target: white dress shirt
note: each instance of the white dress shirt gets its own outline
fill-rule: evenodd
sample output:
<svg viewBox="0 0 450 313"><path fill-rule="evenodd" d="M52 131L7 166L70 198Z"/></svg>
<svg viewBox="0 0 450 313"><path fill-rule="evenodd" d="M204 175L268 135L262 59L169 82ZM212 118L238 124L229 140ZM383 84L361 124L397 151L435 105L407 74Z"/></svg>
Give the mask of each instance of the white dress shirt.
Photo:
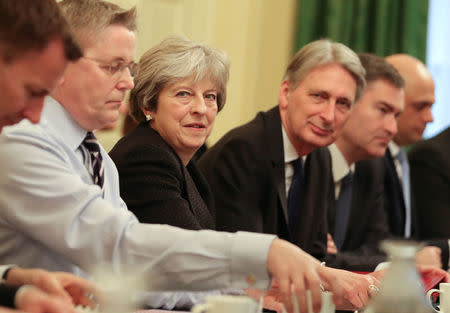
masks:
<svg viewBox="0 0 450 313"><path fill-rule="evenodd" d="M268 288L270 281L266 266L269 248L275 236L271 235L240 232L233 234L206 230L200 231L189 231L165 225L140 224L136 218L126 207L120 196L117 169L103 148L101 152L104 161L105 189L103 198L100 188L92 182L92 178L85 166L80 145L86 133L60 104L48 96L46 99L41 122L33 125L26 120L17 125L5 128L0 138L0 163L2 167L0 178L0 263L13 263L23 267L36 267L85 275L97 264L108 263L118 272L130 266L142 272L142 276L152 290L207 290L226 287L245 288Z"/></svg>
<svg viewBox="0 0 450 313"><path fill-rule="evenodd" d="M328 147L331 155L332 165L332 171L335 189L335 199L338 199L339 194L343 178L351 171L354 173L355 169L355 165L354 163L349 166L345 158L341 152L335 144L332 144Z"/></svg>
<svg viewBox="0 0 450 313"><path fill-rule="evenodd" d="M283 147L284 151L285 173L285 182L286 198L288 195L294 173L294 168L292 162L299 158L299 156L294 146L290 141L282 123L282 129ZM303 164L304 165L307 155L302 156Z"/></svg>

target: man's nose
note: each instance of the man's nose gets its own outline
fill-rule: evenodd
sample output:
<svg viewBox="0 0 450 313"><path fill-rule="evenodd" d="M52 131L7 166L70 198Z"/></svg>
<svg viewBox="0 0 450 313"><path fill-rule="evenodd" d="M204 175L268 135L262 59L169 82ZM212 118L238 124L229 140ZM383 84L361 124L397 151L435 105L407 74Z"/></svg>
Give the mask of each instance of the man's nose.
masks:
<svg viewBox="0 0 450 313"><path fill-rule="evenodd" d="M396 134L398 130L397 124L397 120L395 116L389 116L386 121L385 123L385 127L386 131L388 131L392 136L396 135Z"/></svg>
<svg viewBox="0 0 450 313"><path fill-rule="evenodd" d="M117 84L117 88L123 90L130 90L134 87L134 83L133 78L131 75L129 68L125 68L121 74L120 78Z"/></svg>
<svg viewBox="0 0 450 313"><path fill-rule="evenodd" d="M336 104L334 101L329 101L325 107L323 109L321 116L323 120L329 123L331 123L333 122L335 118L335 114Z"/></svg>

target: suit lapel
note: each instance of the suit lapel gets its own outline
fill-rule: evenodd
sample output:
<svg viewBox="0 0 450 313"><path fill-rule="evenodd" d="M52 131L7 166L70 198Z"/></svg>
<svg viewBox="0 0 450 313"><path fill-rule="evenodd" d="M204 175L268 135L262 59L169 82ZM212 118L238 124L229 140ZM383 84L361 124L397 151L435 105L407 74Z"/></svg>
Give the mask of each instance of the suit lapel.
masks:
<svg viewBox="0 0 450 313"><path fill-rule="evenodd" d="M385 193L389 193L390 207L392 211L387 213L391 220L390 222L393 228L393 233L400 236L404 236L405 220L405 205L404 203L402 186L396 170L394 160L391 154L389 149L387 149L385 161L386 170L385 183Z"/></svg>
<svg viewBox="0 0 450 313"><path fill-rule="evenodd" d="M198 191L195 183L186 167L182 166L186 184L186 191L191 210L194 215L203 229L215 229L214 220L203 199Z"/></svg>
<svg viewBox="0 0 450 313"><path fill-rule="evenodd" d="M287 225L288 221L287 200L285 182L285 174L284 153L281 124L281 120L278 105L270 110L264 120L265 137L267 140L268 147L267 151L269 154L271 175L278 195L278 199L283 213L284 221Z"/></svg>

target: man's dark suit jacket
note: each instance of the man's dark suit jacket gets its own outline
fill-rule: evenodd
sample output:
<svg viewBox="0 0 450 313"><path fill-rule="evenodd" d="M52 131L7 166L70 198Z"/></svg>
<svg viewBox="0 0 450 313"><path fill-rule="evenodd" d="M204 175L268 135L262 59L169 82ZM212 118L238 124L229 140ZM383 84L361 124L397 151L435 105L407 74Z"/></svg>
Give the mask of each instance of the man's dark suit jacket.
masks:
<svg viewBox="0 0 450 313"><path fill-rule="evenodd" d="M369 271L373 271L379 263L386 261L385 255L379 248L379 244L382 240L390 237L386 216L383 205L383 159L371 159L371 160L356 162L352 186L352 200L347 230L343 244L337 256L335 262L338 267L350 270ZM334 207L329 213L335 214ZM329 216L331 220L335 216ZM329 231L333 234L334 230Z"/></svg>
<svg viewBox="0 0 450 313"><path fill-rule="evenodd" d="M327 213L330 207L334 205L334 186L331 168L331 158L327 148L316 149L308 155L304 168L305 174L305 189L298 230L295 234L289 233L287 221L287 200L285 188L285 167L281 120L278 106L266 112L261 112L250 122L229 132L212 147L200 158L199 167L210 184L216 201L216 222L218 230L233 231L242 230L274 234L295 244L318 259L325 260L329 266L359 270L368 270L368 266L361 266L363 256L342 253L337 256L326 256L328 224ZM355 227L351 229L345 247L352 248L362 240L360 226L355 220ZM355 215L352 219L357 219L359 215Z"/></svg>
<svg viewBox="0 0 450 313"><path fill-rule="evenodd" d="M396 170L393 157L389 149L387 149L384 159L385 170L384 189L385 210L389 221L389 227L391 234L397 237L404 238L405 218L405 214L406 210L405 206L402 186ZM410 163L411 191L411 239L420 241L426 239L425 244L435 246L441 248L441 259L444 269L448 269L449 253L449 248L447 239L434 239L439 237L444 238L447 236L426 236L423 232L423 218L419 213L417 209L417 198L414 193L422 193L426 198L429 194L428 192L424 193L424 188L434 188L423 180L419 181L421 187L414 187L413 180L416 175L415 171ZM440 219L444 221L444 217L441 216Z"/></svg>
<svg viewBox="0 0 450 313"><path fill-rule="evenodd" d="M415 201L419 224L420 236L427 239L432 238L450 238L450 128L447 129L435 137L431 139L417 143L411 150L409 154L412 194Z"/></svg>
<svg viewBox="0 0 450 313"><path fill-rule="evenodd" d="M285 187L285 168L281 120L278 106L266 112L261 112L250 122L232 130L223 137L212 147L208 149L200 159L198 165L210 185L214 195L216 212L216 223L218 230L231 231L241 230L264 233L276 234L280 237L296 244L309 253L321 259L325 257L327 228L326 223L326 211L332 200L331 186L329 177L331 162L330 157L325 150L317 149L309 155L304 165L305 177L305 196L303 200L298 231L292 235L288 230L287 217L287 199ZM318 179L324 175L327 179Z"/></svg>
<svg viewBox="0 0 450 313"><path fill-rule="evenodd" d="M165 142L161 136L146 123L142 123L119 141L111 151L110 155L118 168L119 174L121 195L130 210L136 215L140 222L149 223L167 224L193 230L204 229L215 229L213 213L213 198L208 184L192 161L185 167L175 151Z"/></svg>
<svg viewBox="0 0 450 313"><path fill-rule="evenodd" d="M20 287L5 285L7 284L0 284L0 306L9 307L9 308L13 308L15 307L14 302L16 293L19 288Z"/></svg>

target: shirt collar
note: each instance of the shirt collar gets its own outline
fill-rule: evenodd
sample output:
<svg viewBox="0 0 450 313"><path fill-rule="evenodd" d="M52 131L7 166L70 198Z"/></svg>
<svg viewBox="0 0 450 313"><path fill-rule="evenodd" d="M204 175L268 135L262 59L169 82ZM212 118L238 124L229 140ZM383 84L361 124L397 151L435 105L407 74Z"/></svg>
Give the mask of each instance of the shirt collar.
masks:
<svg viewBox="0 0 450 313"><path fill-rule="evenodd" d="M282 136L283 142L284 156L284 160L285 164L290 163L295 160L299 158L299 156L295 148L288 137L283 124L282 125ZM305 161L304 158L307 156L303 156L303 161Z"/></svg>
<svg viewBox="0 0 450 313"><path fill-rule="evenodd" d="M332 166L333 178L335 183L340 182L349 172L350 171L354 172L355 166L354 162L352 165L348 166L347 162L345 158L341 152L334 143L328 147L330 151L332 162Z"/></svg>
<svg viewBox="0 0 450 313"><path fill-rule="evenodd" d="M87 130L83 129L73 118L70 114L60 103L50 96L47 96L44 101L44 106L41 119L41 123L47 127L51 129L52 133L56 136L60 137L65 143L75 151L80 145L84 139L87 133Z"/></svg>
<svg viewBox="0 0 450 313"><path fill-rule="evenodd" d="M395 158L398 154L399 153L401 148L392 140L391 140L388 145L388 150L389 148L392 157Z"/></svg>

